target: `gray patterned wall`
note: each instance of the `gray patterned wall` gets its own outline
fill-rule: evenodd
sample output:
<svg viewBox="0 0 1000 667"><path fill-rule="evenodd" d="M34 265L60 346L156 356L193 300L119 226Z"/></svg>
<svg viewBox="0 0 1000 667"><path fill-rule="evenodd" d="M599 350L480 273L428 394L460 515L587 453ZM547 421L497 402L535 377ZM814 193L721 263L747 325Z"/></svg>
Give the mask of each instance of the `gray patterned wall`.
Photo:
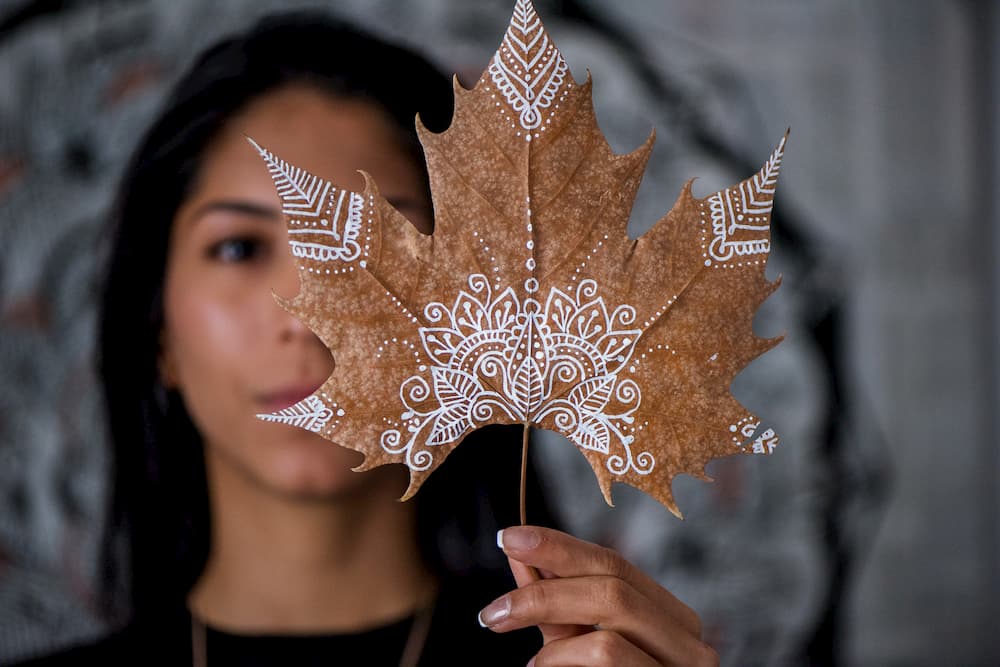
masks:
<svg viewBox="0 0 1000 667"><path fill-rule="evenodd" d="M838 0L539 2L537 6L578 79L593 72L598 119L616 151L632 149L655 127L659 137L632 222L637 234L672 203L683 180L698 175L697 195L750 175L789 125L792 131L778 194L780 219L771 271L786 279L756 323L761 334L788 333L787 341L750 366L733 387L738 397L777 426L784 442L773 457L716 461L712 486L682 478L674 488L687 519L681 523L640 493L619 486L617 509L606 509L582 457L556 438L542 437L534 451L572 532L616 545L697 610L728 665L1000 665L1000 646L993 629L1000 611L1000 461L996 449L996 317L997 167L1000 11L989 0ZM95 541L107 493L105 438L93 370L95 284L105 213L124 160L172 79L200 47L268 10L293 4L277 0L0 2L0 482L0 664L105 631L93 601L100 574ZM365 24L428 49L441 66L474 80L492 53L509 17L510 0L316 0Z"/></svg>

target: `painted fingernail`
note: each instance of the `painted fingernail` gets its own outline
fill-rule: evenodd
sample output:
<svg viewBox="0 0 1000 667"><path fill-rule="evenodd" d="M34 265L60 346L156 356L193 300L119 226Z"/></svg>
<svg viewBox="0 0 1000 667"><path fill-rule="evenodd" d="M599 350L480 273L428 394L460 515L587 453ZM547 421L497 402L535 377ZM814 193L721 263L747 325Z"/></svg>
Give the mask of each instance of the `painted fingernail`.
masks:
<svg viewBox="0 0 1000 667"><path fill-rule="evenodd" d="M539 533L533 529L522 527L513 527L499 532L497 538L498 547L505 550L527 551L533 549L539 545L541 539Z"/></svg>
<svg viewBox="0 0 1000 667"><path fill-rule="evenodd" d="M500 529L496 535L496 543L498 548L502 550L504 549L504 529Z"/></svg>
<svg viewBox="0 0 1000 667"><path fill-rule="evenodd" d="M502 621L509 616L510 612L511 602L509 596L505 595L490 604L479 612L478 621L481 627L491 627Z"/></svg>

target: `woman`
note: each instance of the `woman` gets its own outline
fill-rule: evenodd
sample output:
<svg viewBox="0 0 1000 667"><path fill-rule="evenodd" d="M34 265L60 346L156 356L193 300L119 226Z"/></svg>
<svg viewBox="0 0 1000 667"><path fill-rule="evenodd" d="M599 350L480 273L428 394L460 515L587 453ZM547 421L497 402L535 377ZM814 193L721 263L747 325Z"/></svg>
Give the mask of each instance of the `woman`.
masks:
<svg viewBox="0 0 1000 667"><path fill-rule="evenodd" d="M141 145L123 184L118 226L104 293L101 338L101 368L114 445L116 480L112 526L127 537L129 618L122 631L95 645L71 650L56 659L151 664L332 664L341 659L370 664L453 664L618 665L713 664L717 658L700 640L697 615L615 553L551 529L513 526L496 537L519 587L494 575L498 551L482 551L482 532L514 522L517 463L491 442L516 441L520 433L494 427L475 434L431 477L412 502L398 503L408 473L398 465L355 474L360 455L299 429L257 420L253 414L281 409L310 394L332 372L333 359L313 334L274 303L271 291L290 298L299 289L276 194L264 163L244 138L249 135L284 158L345 188L361 189L359 169L371 172L385 197L425 233L434 225L427 180L413 122L417 112L428 129L441 131L450 123L451 82L418 56L315 14L294 14L264 20L247 33L225 41L204 54L181 81ZM542 581L533 581L530 567L543 572Z"/></svg>

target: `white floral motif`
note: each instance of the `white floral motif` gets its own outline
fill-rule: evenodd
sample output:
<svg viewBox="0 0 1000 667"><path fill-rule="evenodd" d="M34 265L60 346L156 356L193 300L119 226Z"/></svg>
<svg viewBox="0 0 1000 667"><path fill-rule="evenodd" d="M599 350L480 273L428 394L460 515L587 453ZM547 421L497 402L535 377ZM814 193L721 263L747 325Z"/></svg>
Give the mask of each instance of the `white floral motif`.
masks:
<svg viewBox="0 0 1000 667"><path fill-rule="evenodd" d="M324 262L338 261L349 262L358 258L362 251L358 239L362 223L364 200L358 193L334 187L328 182L279 158L253 140L248 139L265 160L282 202L282 211L289 219L289 246L294 257Z"/></svg>
<svg viewBox="0 0 1000 667"><path fill-rule="evenodd" d="M360 231L364 199L356 193L331 188L330 205L334 212L330 229L315 228L289 229L290 239L289 243L293 256L312 259L323 262L336 261L350 262L361 254L361 247L357 240ZM299 235L306 235L306 238L312 237L314 241L299 241L294 239ZM338 245L327 241L324 237L332 238ZM338 225L343 222L343 232L338 231ZM326 242L316 242L317 237Z"/></svg>
<svg viewBox="0 0 1000 667"><path fill-rule="evenodd" d="M562 55L550 41L531 3L526 0L518 0L509 28L504 37L501 49L497 51L489 67L490 78L518 116L521 126L529 132L541 126L543 121L541 109L549 108L564 83L568 67Z"/></svg>
<svg viewBox="0 0 1000 667"><path fill-rule="evenodd" d="M641 390L633 380L620 378L618 373L628 362L642 330L627 328L635 321L635 309L621 304L610 314L594 280L582 281L573 296L553 287L543 305L532 297L521 301L510 287L495 297L487 277L477 274L469 277L470 292L461 291L452 308L436 302L425 307L425 318L434 325L419 330L425 350L433 365L420 367L421 374L410 376L400 386L400 398L405 408L400 418L408 436L393 428L382 433L381 444L387 452L406 455L407 465L420 471L429 468L434 456L426 449L456 441L462 434L491 420L498 412L514 423L537 423L551 417L558 429L583 448L608 455L607 468L618 476L630 470L647 475L656 463L647 451L634 456L631 447L634 437L623 432L622 424L631 424L641 401Z"/></svg>
<svg viewBox="0 0 1000 667"><path fill-rule="evenodd" d="M334 411L315 395L312 395L303 400L274 414L258 414L257 417L265 421L290 425L318 433L322 430L334 415ZM338 410L338 416L343 416L343 410Z"/></svg>
<svg viewBox="0 0 1000 667"><path fill-rule="evenodd" d="M752 451L756 454L771 454L778 443L778 438L773 429L767 428L754 440Z"/></svg>
<svg viewBox="0 0 1000 667"><path fill-rule="evenodd" d="M770 242L767 235L769 229L769 217L772 210L772 202L781 165L785 141L784 137L762 169L750 179L736 187L723 190L708 197L708 208L710 212L713 238L709 247L709 255L717 262L726 262L736 255L741 256L761 255L770 252ZM734 238L739 229L750 233L747 238L738 239ZM709 259L705 264L712 264Z"/></svg>

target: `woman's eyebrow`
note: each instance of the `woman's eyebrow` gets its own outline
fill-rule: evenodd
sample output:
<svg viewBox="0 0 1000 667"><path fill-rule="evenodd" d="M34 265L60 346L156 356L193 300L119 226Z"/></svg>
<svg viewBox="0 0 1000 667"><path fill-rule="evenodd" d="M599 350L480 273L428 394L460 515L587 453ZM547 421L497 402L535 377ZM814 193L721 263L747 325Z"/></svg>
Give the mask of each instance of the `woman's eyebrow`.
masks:
<svg viewBox="0 0 1000 667"><path fill-rule="evenodd" d="M217 212L234 213L268 221L280 221L282 217L280 210L275 207L241 200L215 200L207 203L197 209L191 216L192 223L209 214Z"/></svg>

